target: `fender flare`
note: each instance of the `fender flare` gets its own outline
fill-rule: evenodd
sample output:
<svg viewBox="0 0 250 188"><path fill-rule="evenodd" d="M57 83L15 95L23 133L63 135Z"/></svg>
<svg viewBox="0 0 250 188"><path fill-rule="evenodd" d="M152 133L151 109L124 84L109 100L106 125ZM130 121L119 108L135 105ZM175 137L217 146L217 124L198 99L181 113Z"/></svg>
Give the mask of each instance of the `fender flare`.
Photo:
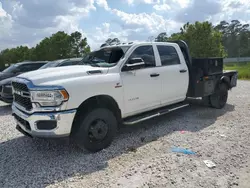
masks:
<svg viewBox="0 0 250 188"><path fill-rule="evenodd" d="M220 79L220 80L219 84L224 83L228 86L229 89L233 88L231 86L230 78L227 76L222 76Z"/></svg>

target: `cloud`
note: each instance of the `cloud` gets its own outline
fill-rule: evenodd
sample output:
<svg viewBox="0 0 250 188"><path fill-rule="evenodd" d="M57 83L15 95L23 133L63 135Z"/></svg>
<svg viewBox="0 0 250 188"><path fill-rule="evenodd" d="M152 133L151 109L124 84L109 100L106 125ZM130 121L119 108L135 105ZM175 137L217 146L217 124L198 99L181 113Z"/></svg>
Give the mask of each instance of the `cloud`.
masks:
<svg viewBox="0 0 250 188"><path fill-rule="evenodd" d="M84 36L87 36L89 42L92 48L96 48L108 38L114 38L116 37L125 42L127 41L146 40L149 35L157 35L157 32L171 30L171 27L176 27L175 22L171 20L166 20L161 16L160 16L155 13L149 14L143 13L135 14L131 14L115 9L110 8L106 0L63 0L59 2L56 2L54 6L50 6L51 4L50 0L46 0L42 1L34 0L18 2L12 1L10 0L8 3L4 2L4 7L8 16L9 14L9 28L11 37L8 37L2 42L3 46L0 46L1 49L8 47L12 47L19 45L29 44L29 46L33 46L43 38L50 35L58 30L62 30L69 33L77 30L83 33ZM89 32L80 28L79 23L82 18L88 16L91 11L96 11L96 6L102 7L105 10L113 13L120 20L118 21L120 28L115 31L110 30L110 23L106 22L100 26L95 28L95 32ZM152 4L160 3L160 1L144 0L141 3ZM5 32L5 34L9 32Z"/></svg>
<svg viewBox="0 0 250 188"><path fill-rule="evenodd" d="M0 49L9 47L13 47L17 45L23 45L28 43L29 46L33 46L43 38L50 35L54 32L61 30L65 31L69 33L78 30L83 32L79 27L79 23L81 19L88 16L90 12L96 10L95 3L99 6L104 7L105 9L109 8L107 2L103 0L68 0L56 1L46 0L38 1L40 0L18 1L8 0L10 1L4 1L0 5L0 30L1 35L0 38Z"/></svg>
<svg viewBox="0 0 250 188"><path fill-rule="evenodd" d="M86 33L86 34L88 37L88 42L92 43L91 44L91 47L93 50L99 48L101 44L102 44L109 38L118 38L123 42L128 42L129 30L121 30L117 32L110 31L110 23L105 22L105 23L102 24L101 27L96 27L95 33L94 34L90 33Z"/></svg>
<svg viewBox="0 0 250 188"><path fill-rule="evenodd" d="M169 10L169 8L174 9L178 9L187 7L191 2L193 0L126 0L126 1L129 5L133 6L137 4L141 4L154 5L153 8L156 10L161 11L165 10Z"/></svg>
<svg viewBox="0 0 250 188"><path fill-rule="evenodd" d="M3 11L2 4L0 1L0 17L2 17L6 16L6 11L4 9Z"/></svg>
<svg viewBox="0 0 250 188"><path fill-rule="evenodd" d="M6 41L6 37L10 37L11 35L10 33L12 26L13 23L12 16L8 14L7 13L2 7L1 1L0 3L0 49L3 49L4 48L4 44L5 42L3 41Z"/></svg>
<svg viewBox="0 0 250 188"><path fill-rule="evenodd" d="M170 0L171 3L172 1L172 3L176 5L173 6L177 6L180 10L180 7L182 9L187 7L191 4L192 0ZM163 0L163 4L169 2L169 1L169 0Z"/></svg>
<svg viewBox="0 0 250 188"><path fill-rule="evenodd" d="M9 47L28 44L30 47L35 45L42 39L60 30L69 33L77 30L87 37L90 45L93 49L98 47L108 38L119 38L122 42L135 41L143 41L147 40L149 36L156 36L162 32L167 32L169 35L173 32L179 31L179 28L186 22L202 21L207 20L216 23L222 20L229 21L233 19L238 19L243 23L250 22L250 0L123 0L122 6L114 3L114 0L62 0L58 1L44 0L6 0L0 2L0 50ZM100 22L94 15L99 13L97 11L101 12ZM84 28L85 20L88 20L88 25Z"/></svg>
<svg viewBox="0 0 250 188"><path fill-rule="evenodd" d="M216 15L213 17L212 17L210 21L214 22L218 22L222 20L230 21L234 19L234 20L237 19L241 21L242 22L250 22L250 0L221 0L221 3L222 7L221 12Z"/></svg>
<svg viewBox="0 0 250 188"><path fill-rule="evenodd" d="M157 4L153 6L153 8L159 11L166 11L171 9L171 7L167 4Z"/></svg>
<svg viewBox="0 0 250 188"><path fill-rule="evenodd" d="M181 10L175 17L177 21L184 22L188 22L203 21L209 18L209 16L212 16L217 14L221 11L222 7L222 5L216 0L193 0L193 3L189 6Z"/></svg>
<svg viewBox="0 0 250 188"><path fill-rule="evenodd" d="M126 0L126 1L129 5L133 5L137 3L138 4L139 3L152 4L156 4L160 3L160 0Z"/></svg>
<svg viewBox="0 0 250 188"><path fill-rule="evenodd" d="M110 29L112 25L111 23L104 22L101 26L95 28L95 32L93 33L86 33L86 34L88 37L88 42L92 44L91 45L92 50L99 48L108 38L117 38L122 42L129 42L133 41L134 42L143 41L147 40L149 36L148 35L147 30L146 32L144 28L129 29L131 28L123 29L125 28L119 28L121 29L115 32Z"/></svg>
<svg viewBox="0 0 250 188"><path fill-rule="evenodd" d="M219 0L221 1L215 0L193 0L193 2L191 3L185 8L178 12L178 13L174 19L177 21L185 23L186 22L204 21L206 20L210 21L214 23L217 23L222 20L230 21L233 19L237 19L244 22L249 22L250 20L250 0Z"/></svg>
<svg viewBox="0 0 250 188"><path fill-rule="evenodd" d="M110 9L106 0L98 0L96 1L97 5L100 5L98 6L102 7L106 10L110 10Z"/></svg>
<svg viewBox="0 0 250 188"><path fill-rule="evenodd" d="M169 33L179 27L179 24L173 20L169 19L166 19L162 16L155 13L147 14L148 13L131 14L115 9L111 11L120 18L123 23L123 27L126 29L145 28L145 29L148 33L149 34L156 34L157 32L161 32L165 31Z"/></svg>

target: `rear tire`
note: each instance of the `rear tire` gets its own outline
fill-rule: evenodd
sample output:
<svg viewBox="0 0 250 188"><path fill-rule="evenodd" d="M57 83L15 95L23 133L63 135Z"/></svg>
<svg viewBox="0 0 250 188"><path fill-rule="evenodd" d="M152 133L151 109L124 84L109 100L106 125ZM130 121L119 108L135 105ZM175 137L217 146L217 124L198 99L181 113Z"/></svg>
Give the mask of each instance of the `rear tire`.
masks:
<svg viewBox="0 0 250 188"><path fill-rule="evenodd" d="M86 149L91 152L97 152L103 149L109 147L112 142L116 134L117 130L117 120L113 113L108 109L104 108L97 108L87 112L87 114L83 116L85 117L80 118L75 122L77 123L79 128L74 132L73 137L74 140L78 146L82 149Z"/></svg>
<svg viewBox="0 0 250 188"><path fill-rule="evenodd" d="M226 84L225 83L221 83L217 89L216 89L215 93L210 96L210 98L211 106L215 108L220 109L224 107L227 102L228 96L228 88Z"/></svg>

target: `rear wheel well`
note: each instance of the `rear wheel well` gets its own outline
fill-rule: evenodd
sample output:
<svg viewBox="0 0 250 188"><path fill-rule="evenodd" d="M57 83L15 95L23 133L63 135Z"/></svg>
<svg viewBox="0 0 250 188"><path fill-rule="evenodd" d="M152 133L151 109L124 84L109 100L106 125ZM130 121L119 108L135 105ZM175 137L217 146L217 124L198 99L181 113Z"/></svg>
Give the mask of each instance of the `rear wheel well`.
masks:
<svg viewBox="0 0 250 188"><path fill-rule="evenodd" d="M116 101L111 96L105 95L97 95L99 96L95 96L91 97L83 102L82 103L78 108L74 119L72 127L71 134L78 130L79 126L77 123L80 117L82 118L84 116L89 112L94 109L97 108L106 108L110 110L115 116L119 125L121 124L122 120L121 115L121 111Z"/></svg>
<svg viewBox="0 0 250 188"><path fill-rule="evenodd" d="M226 76L223 76L221 79L220 83L218 84L222 84L222 83L226 84L226 85L229 91L230 88L231 90L230 78Z"/></svg>

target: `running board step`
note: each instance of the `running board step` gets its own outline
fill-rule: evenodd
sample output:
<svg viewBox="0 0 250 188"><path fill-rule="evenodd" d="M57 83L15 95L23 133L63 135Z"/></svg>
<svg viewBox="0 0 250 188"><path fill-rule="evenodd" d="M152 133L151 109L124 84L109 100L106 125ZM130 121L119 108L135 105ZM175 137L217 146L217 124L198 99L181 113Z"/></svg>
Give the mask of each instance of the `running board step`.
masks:
<svg viewBox="0 0 250 188"><path fill-rule="evenodd" d="M161 108L151 111L134 116L130 117L124 119L123 124L126 125L131 125L148 120L152 118L166 114L179 109L189 106L189 104L187 103L182 103L184 102L180 103L179 103L172 105Z"/></svg>

